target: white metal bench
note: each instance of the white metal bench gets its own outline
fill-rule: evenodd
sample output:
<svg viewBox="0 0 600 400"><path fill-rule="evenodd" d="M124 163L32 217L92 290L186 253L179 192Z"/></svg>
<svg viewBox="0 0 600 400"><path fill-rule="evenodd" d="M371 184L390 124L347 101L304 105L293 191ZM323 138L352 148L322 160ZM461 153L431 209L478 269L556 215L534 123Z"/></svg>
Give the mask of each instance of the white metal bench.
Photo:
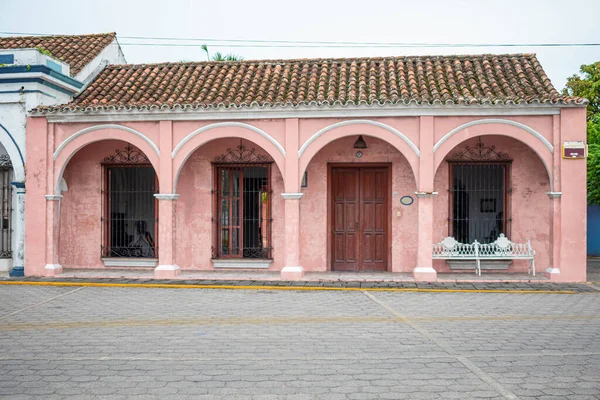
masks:
<svg viewBox="0 0 600 400"><path fill-rule="evenodd" d="M471 244L460 243L452 237L447 237L441 242L433 245L433 259L458 260L476 260L476 271L477 275L481 276L481 260L511 260L522 259L530 261L528 269L528 273L535 276L535 252L532 248L529 240L523 244L512 243L504 234L500 234L498 238L493 242L488 244L483 244L475 241Z"/></svg>

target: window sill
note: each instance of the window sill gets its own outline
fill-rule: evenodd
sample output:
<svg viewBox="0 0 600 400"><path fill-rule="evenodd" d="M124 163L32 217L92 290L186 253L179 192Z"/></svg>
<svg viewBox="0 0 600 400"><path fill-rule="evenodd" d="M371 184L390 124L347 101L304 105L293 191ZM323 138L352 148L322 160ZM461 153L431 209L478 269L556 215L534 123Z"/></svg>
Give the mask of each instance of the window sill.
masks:
<svg viewBox="0 0 600 400"><path fill-rule="evenodd" d="M269 259L212 259L213 267L219 269L265 269L269 268L273 261Z"/></svg>
<svg viewBox="0 0 600 400"><path fill-rule="evenodd" d="M151 267L153 268L157 266L158 262L158 258L122 258L116 257L114 258L102 258L105 267Z"/></svg>

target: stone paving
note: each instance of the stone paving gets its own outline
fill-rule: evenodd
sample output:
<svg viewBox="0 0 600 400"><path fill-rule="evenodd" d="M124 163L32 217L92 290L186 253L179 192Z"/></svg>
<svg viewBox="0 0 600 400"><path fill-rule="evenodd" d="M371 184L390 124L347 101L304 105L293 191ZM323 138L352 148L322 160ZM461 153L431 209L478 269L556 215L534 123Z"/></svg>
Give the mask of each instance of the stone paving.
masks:
<svg viewBox="0 0 600 400"><path fill-rule="evenodd" d="M61 287L0 284L0 398L15 399L250 399L600 399L600 292L573 294L511 293L428 293L353 291L300 291L172 289L117 287Z"/></svg>

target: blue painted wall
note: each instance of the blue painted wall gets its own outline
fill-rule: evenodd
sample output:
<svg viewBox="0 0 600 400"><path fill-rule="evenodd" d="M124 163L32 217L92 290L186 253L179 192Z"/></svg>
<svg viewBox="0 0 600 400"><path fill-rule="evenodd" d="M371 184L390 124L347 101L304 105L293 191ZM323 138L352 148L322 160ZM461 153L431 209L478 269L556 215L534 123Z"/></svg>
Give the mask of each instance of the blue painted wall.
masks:
<svg viewBox="0 0 600 400"><path fill-rule="evenodd" d="M600 256L600 205L588 205L587 212L587 251L588 255Z"/></svg>

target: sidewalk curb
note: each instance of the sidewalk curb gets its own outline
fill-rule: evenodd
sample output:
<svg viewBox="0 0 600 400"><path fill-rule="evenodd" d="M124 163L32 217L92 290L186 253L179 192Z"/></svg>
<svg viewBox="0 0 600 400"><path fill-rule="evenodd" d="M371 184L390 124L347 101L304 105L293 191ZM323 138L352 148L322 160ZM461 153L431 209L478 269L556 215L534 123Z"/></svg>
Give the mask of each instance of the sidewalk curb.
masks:
<svg viewBox="0 0 600 400"><path fill-rule="evenodd" d="M380 287L375 288L345 287L309 286L271 286L247 285L177 284L145 283L113 283L91 282L24 281L0 281L0 285L19 285L42 286L71 287L108 287L141 288L180 289L213 289L236 290L261 290L284 291L363 291L386 292L420 292L443 293L499 293L522 294L577 294L586 292L579 292L572 290L529 290L507 289L454 289L432 288L397 288L390 287L386 288ZM587 292L588 293L600 294L600 292Z"/></svg>

